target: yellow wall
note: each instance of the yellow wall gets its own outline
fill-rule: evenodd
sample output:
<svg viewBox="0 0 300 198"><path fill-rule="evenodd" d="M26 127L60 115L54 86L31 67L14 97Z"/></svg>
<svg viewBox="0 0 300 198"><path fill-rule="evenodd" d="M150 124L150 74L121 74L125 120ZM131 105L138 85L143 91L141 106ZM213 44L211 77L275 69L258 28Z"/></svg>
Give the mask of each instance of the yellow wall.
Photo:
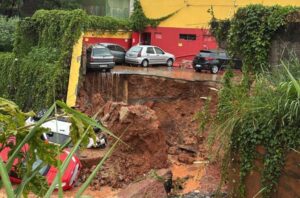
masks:
<svg viewBox="0 0 300 198"><path fill-rule="evenodd" d="M277 4L282 5L289 5L300 6L300 0L140 0L145 13L147 17L152 18L158 18L169 14L175 12L173 11L179 10L179 12L175 15L160 24L160 28L161 27L200 28L207 27L211 17L207 11L213 6L215 15L218 18L222 19L226 18L230 18L234 13L237 8L250 4L256 4L273 5Z"/></svg>
<svg viewBox="0 0 300 198"><path fill-rule="evenodd" d="M73 51L72 55L71 64L70 70L68 87L67 96L67 100L66 102L69 107L73 107L76 105L76 101L77 97L78 87L80 73L81 59L83 42L83 35L82 35L77 42L73 47Z"/></svg>
<svg viewBox="0 0 300 198"><path fill-rule="evenodd" d="M83 44L83 38L86 37L110 38L122 38L124 39L131 38L131 32L127 32L107 33L87 32L83 34L82 34L78 41L74 44L73 49L71 63L69 78L68 89L67 94L67 98L66 102L68 106L73 107L76 105L77 96L79 81L80 73L81 59Z"/></svg>

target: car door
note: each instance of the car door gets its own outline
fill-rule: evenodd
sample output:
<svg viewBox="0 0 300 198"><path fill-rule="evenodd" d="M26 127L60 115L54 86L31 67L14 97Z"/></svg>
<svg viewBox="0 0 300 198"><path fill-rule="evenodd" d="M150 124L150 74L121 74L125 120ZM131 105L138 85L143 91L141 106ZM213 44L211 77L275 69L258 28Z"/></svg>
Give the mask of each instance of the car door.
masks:
<svg viewBox="0 0 300 198"><path fill-rule="evenodd" d="M106 48L108 48L110 50L114 57L116 57L117 53L116 55L115 45L107 45Z"/></svg>
<svg viewBox="0 0 300 198"><path fill-rule="evenodd" d="M116 53L115 58L116 58L118 63L124 63L125 59L125 53L126 53L125 49L120 46L116 45L115 46L115 55Z"/></svg>
<svg viewBox="0 0 300 198"><path fill-rule="evenodd" d="M227 54L225 53L227 52L219 52L218 54L219 66L223 68L227 67L229 64L229 58Z"/></svg>
<svg viewBox="0 0 300 198"><path fill-rule="evenodd" d="M149 64L157 64L157 57L153 47L147 47L146 52L146 56L149 61Z"/></svg>
<svg viewBox="0 0 300 198"><path fill-rule="evenodd" d="M164 51L157 47L154 47L156 52L156 57L157 63L155 64L166 64L167 60L167 58Z"/></svg>

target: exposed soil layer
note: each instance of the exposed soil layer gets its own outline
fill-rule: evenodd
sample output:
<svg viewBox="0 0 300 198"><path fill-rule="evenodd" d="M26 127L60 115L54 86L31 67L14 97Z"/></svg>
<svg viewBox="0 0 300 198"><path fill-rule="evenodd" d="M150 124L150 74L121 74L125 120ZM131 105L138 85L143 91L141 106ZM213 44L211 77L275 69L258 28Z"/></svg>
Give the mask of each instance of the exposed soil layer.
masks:
<svg viewBox="0 0 300 198"><path fill-rule="evenodd" d="M101 114L99 118L109 129L119 136L123 133L122 140L131 147L120 145L106 164L107 165L92 185L95 190L99 189L97 186L108 184L115 187L121 187L135 180L137 180L151 169L163 168L175 163L184 166L187 164L192 164L196 161L203 161L207 160L207 152L203 142L207 134L199 134L199 123L195 118L196 113L200 111L206 102L200 97L211 97L211 104L210 108L212 113L216 112L217 93L209 88L219 86L211 81L193 82L156 77L135 75L118 75L109 76L101 74L88 73L85 82L80 90L77 105L82 112L92 115L102 108ZM218 184L220 178L219 167L214 165L206 165L202 172L212 171L215 178L213 188L205 191L213 192ZM200 187L201 179L193 180L188 181L186 186L190 186L190 191ZM122 101L125 103L120 103L110 102L110 100L117 101ZM86 170L87 174L92 170Z"/></svg>

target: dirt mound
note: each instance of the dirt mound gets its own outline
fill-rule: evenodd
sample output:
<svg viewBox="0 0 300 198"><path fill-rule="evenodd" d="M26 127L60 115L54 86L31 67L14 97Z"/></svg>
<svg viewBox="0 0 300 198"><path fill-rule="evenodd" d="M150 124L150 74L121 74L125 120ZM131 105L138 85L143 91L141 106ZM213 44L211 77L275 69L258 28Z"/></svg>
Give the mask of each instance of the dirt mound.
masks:
<svg viewBox="0 0 300 198"><path fill-rule="evenodd" d="M195 119L195 115L204 107L206 101L200 98L210 96L211 100L210 110L212 114L215 114L217 106L217 92L211 90L210 87L218 87L217 84L209 82L191 82L164 78L134 75L124 75L118 76L118 81L114 78L105 77L105 80L99 78L98 74L90 74L86 80L85 85L81 88L77 103L81 111L86 113L91 116L101 108L102 112L98 118L112 131L119 136L123 134L122 138L130 147L121 144L110 159L106 163L106 165L95 178L91 185L92 189L97 190L104 185L109 185L115 187L124 187L132 181L139 181L145 173L152 169L156 169L168 167L168 156L170 164L182 164L182 166L193 166L195 162L207 160L208 154L204 144L208 132L199 133L199 122ZM200 180L196 180L190 179L192 184L199 186ZM124 101L129 104L112 102L103 102L108 100L119 101ZM93 168L84 170L84 175L88 175ZM220 179L219 175L215 175L216 181ZM213 167L214 171L219 172L219 169ZM114 139L108 139L111 145ZM214 181L210 183L220 183Z"/></svg>
<svg viewBox="0 0 300 198"><path fill-rule="evenodd" d="M98 117L115 135L120 136L122 135L122 140L128 145L120 144L106 163L107 166L98 175L92 185L96 189L103 185L108 184L114 187L121 187L127 184L153 169L167 168L168 162L166 138L164 134L160 129L160 123L154 111L147 106L137 105L132 106L121 103L108 102L103 108L103 110ZM84 175L88 175L91 170L84 170ZM110 137L109 142L113 143L114 139ZM82 178L83 181L86 178Z"/></svg>

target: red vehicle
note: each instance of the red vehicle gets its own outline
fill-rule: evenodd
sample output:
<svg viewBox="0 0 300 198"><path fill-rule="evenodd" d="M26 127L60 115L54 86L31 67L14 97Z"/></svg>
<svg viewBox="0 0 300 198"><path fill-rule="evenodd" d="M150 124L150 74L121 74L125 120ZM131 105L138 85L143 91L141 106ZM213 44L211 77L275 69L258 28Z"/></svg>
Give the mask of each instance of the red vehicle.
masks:
<svg viewBox="0 0 300 198"><path fill-rule="evenodd" d="M67 168L63 174L62 177L62 186L63 190L67 190L73 187L78 177L80 170L82 166L77 156L73 155ZM40 169L40 174L46 177L48 184L51 185L51 184L55 178L58 172L57 168L53 166L47 165ZM0 156L5 163L8 159L8 154L10 150L10 147L6 147L0 151ZM9 175L10 179L12 183L21 183L22 179L18 177L16 173L12 170ZM68 150L65 150L60 154L59 158L63 164L64 160L68 157L69 152ZM33 165L33 170L43 162L41 160L37 160ZM28 146L27 144L23 146L22 151L24 153L29 150L29 144ZM12 165L16 165L19 163L17 157ZM16 138L12 138L11 137L10 142L14 143Z"/></svg>

